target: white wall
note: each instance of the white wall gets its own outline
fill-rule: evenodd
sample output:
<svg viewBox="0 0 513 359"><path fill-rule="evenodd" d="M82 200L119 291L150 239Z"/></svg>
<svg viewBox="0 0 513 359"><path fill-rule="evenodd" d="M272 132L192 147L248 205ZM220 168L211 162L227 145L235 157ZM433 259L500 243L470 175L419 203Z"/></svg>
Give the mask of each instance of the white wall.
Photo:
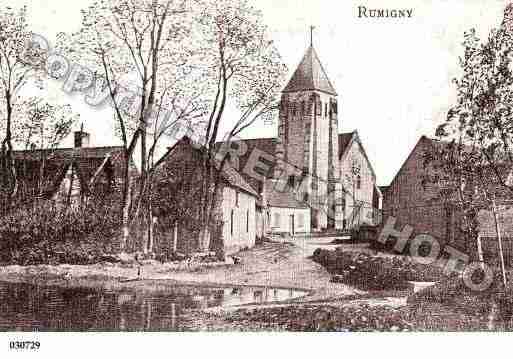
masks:
<svg viewBox="0 0 513 359"><path fill-rule="evenodd" d="M256 231L256 199L252 196L234 188L225 186L223 190L222 210L223 222L223 238L226 255L239 251L240 249L253 247L255 245ZM232 209L233 211L233 233L232 230ZM238 204L236 198L238 193Z"/></svg>
<svg viewBox="0 0 513 359"><path fill-rule="evenodd" d="M270 215L270 220L269 227L272 233L290 233L290 216L294 214L295 233L309 233L311 225L310 209L306 208L305 209L291 208L269 207Z"/></svg>
<svg viewBox="0 0 513 359"><path fill-rule="evenodd" d="M373 215L374 212L372 206L375 182L375 178L369 163L364 155L360 146L357 141L353 141L346 155L340 161L341 180L348 193L346 194L345 219L349 221L354 209L353 198L352 193L354 192L355 199L359 202L364 202L360 214L360 224L374 224ZM352 174L352 165L355 160L360 166L361 187L357 189L355 178Z"/></svg>

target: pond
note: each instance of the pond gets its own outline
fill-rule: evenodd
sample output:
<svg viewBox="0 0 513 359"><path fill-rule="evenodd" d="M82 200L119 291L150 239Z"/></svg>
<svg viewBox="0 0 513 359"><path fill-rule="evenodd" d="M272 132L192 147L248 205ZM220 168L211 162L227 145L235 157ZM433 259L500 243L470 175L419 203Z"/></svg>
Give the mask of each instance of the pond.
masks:
<svg viewBox="0 0 513 359"><path fill-rule="evenodd" d="M0 313L0 331L172 331L190 330L191 324L187 315L190 311L220 306L230 306L273 302L297 298L306 294L302 291L287 289L240 287L224 288L164 285L157 282L147 282L143 285L121 290L105 290L85 288L66 288L62 287L0 282L0 302L2 306Z"/></svg>

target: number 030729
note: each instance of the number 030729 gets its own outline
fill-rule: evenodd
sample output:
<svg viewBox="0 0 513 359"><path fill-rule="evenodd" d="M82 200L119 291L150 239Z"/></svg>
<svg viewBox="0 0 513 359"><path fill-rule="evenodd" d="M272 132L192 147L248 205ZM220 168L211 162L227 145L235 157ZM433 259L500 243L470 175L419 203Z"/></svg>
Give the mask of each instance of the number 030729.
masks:
<svg viewBox="0 0 513 359"><path fill-rule="evenodd" d="M9 348L12 350L39 350L40 348L40 342L38 341L10 341L9 344Z"/></svg>

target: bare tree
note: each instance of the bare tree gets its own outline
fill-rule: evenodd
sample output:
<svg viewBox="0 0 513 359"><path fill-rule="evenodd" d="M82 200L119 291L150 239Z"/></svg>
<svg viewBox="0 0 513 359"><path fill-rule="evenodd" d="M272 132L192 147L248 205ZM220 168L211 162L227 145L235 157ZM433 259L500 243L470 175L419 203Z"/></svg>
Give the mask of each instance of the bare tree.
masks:
<svg viewBox="0 0 513 359"><path fill-rule="evenodd" d="M206 152L202 165L204 172L202 188L202 221L205 225L200 241L200 248L209 249L209 229L220 182L220 176L228 156L222 156L217 166L212 166L216 153L215 142L220 139L219 131L222 125L226 126L230 122L234 124L223 139L227 144L234 137L259 120L264 121L275 115L286 69L276 48L270 38L269 31L262 18L262 14L245 0L202 1L198 19L198 33L202 37L201 62L205 70L205 78L210 86L209 106L204 137ZM236 106L241 115L232 122L224 118L228 106Z"/></svg>
<svg viewBox="0 0 513 359"><path fill-rule="evenodd" d="M26 6L16 10L5 6L0 13L0 101L2 110L5 133L1 142L0 165L2 187L10 199L16 195L18 187L17 176L13 158L13 123L14 117L20 103L20 91L32 76L38 73L42 64L37 62L29 63L24 61L27 49L27 45L31 40L32 35L28 27Z"/></svg>
<svg viewBox="0 0 513 359"><path fill-rule="evenodd" d="M23 110L20 120L16 121L15 127L14 142L26 150L39 150L39 166L38 177L35 190L31 195L41 195L44 188L46 162L48 158L53 152L70 133L73 125L77 122L79 115L72 112L70 105L53 104L44 101L38 97L32 97L22 102Z"/></svg>
<svg viewBox="0 0 513 359"><path fill-rule="evenodd" d="M129 234L129 229L132 206L132 179L130 175L130 163L139 140L141 152L141 174L139 184L139 195L141 196L146 185L148 170L148 153L147 138L148 118L163 105L172 102L172 97L184 79L185 66L191 54L190 43L185 41L190 30L186 15L189 11L187 2L176 0L102 0L95 3L83 12L82 27L79 33L72 35L70 43L66 43L61 35L61 46L79 62L101 76L95 81L102 81L114 109L114 114L125 150L125 167L122 208L123 223L121 247L124 251Z"/></svg>

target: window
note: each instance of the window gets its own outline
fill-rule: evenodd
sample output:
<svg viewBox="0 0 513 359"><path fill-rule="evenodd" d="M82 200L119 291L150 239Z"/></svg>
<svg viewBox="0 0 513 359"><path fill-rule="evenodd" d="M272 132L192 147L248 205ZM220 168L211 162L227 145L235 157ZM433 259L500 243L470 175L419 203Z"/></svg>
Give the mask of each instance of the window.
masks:
<svg viewBox="0 0 513 359"><path fill-rule="evenodd" d="M318 101L316 105L316 113L317 115L322 116L322 102L320 101Z"/></svg>
<svg viewBox="0 0 513 359"><path fill-rule="evenodd" d="M299 214L298 215L298 228L300 228L304 227L304 215L305 214L301 213Z"/></svg>
<svg viewBox="0 0 513 359"><path fill-rule="evenodd" d="M246 232L249 233L249 210L247 210L246 213Z"/></svg>
<svg viewBox="0 0 513 359"><path fill-rule="evenodd" d="M279 213L275 213L274 216L274 223L273 227L280 227L280 215Z"/></svg>
<svg viewBox="0 0 513 359"><path fill-rule="evenodd" d="M235 206L238 207L239 205L239 199L240 195L239 191L236 191L235 202Z"/></svg>
<svg viewBox="0 0 513 359"><path fill-rule="evenodd" d="M325 103L325 117L328 117L328 103Z"/></svg>
<svg viewBox="0 0 513 359"><path fill-rule="evenodd" d="M233 235L234 229L234 211L232 208L231 212L230 223L230 229L231 235Z"/></svg>
<svg viewBox="0 0 513 359"><path fill-rule="evenodd" d="M359 175L357 175L356 180L356 185L357 189L360 189L361 187L361 176Z"/></svg>

